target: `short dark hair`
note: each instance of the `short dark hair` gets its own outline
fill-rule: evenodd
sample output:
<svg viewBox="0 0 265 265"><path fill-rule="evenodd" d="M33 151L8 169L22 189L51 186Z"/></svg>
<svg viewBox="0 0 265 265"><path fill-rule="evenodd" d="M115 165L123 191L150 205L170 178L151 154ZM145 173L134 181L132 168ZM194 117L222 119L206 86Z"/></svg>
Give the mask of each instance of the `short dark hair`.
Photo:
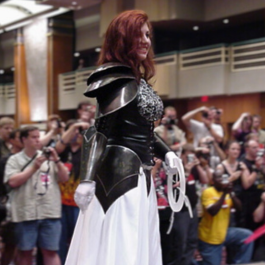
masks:
<svg viewBox="0 0 265 265"><path fill-rule="evenodd" d="M22 138L27 138L29 134L29 132L37 130L39 130L39 129L38 127L29 125L30 126L26 126L20 129L20 140L23 144Z"/></svg>
<svg viewBox="0 0 265 265"><path fill-rule="evenodd" d="M262 118L260 115L256 114L255 114L251 116L253 117L251 118L258 118L260 121Z"/></svg>
<svg viewBox="0 0 265 265"><path fill-rule="evenodd" d="M229 140L229 142L228 140L224 146L224 150L228 150L232 144L237 143L241 148L241 146L240 142L239 142L235 140Z"/></svg>
<svg viewBox="0 0 265 265"><path fill-rule="evenodd" d="M77 105L77 110L83 109L82 108L84 105L86 105L84 106L91 105L92 105L90 101L88 100L84 101L79 102L78 107Z"/></svg>

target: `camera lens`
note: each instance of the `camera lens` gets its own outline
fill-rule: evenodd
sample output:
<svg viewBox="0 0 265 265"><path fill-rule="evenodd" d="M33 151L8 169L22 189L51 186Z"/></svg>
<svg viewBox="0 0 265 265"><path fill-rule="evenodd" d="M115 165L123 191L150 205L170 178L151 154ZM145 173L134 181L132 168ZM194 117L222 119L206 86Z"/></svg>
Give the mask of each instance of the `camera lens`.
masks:
<svg viewBox="0 0 265 265"><path fill-rule="evenodd" d="M208 118L209 115L208 112L203 112L202 115L204 118Z"/></svg>

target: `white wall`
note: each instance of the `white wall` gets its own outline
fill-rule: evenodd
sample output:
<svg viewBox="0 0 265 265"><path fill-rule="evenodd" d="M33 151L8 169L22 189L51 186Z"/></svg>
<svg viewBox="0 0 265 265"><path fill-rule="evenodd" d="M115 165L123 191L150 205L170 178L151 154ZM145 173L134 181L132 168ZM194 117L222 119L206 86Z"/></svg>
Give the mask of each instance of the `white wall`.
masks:
<svg viewBox="0 0 265 265"><path fill-rule="evenodd" d="M254 70L248 70L237 72L233 72L230 74L230 78L228 90L228 94L240 94L245 93L264 92L265 90L265 69L256 69Z"/></svg>

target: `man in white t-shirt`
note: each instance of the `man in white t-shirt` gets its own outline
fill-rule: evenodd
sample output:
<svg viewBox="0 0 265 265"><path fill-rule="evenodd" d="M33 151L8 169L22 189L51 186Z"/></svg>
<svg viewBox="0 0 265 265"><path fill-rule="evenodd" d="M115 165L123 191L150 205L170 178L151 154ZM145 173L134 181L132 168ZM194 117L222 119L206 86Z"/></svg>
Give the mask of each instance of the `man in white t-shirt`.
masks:
<svg viewBox="0 0 265 265"><path fill-rule="evenodd" d="M222 126L214 123L215 108L210 108L203 106L201 107L196 109L188 112L182 118L182 120L187 128L187 129L193 133L193 142L195 149L198 145L201 138L208 136L212 136L217 143L222 143L224 134ZM202 113L201 121L194 120L193 118L198 113Z"/></svg>
<svg viewBox="0 0 265 265"><path fill-rule="evenodd" d="M26 126L20 130L20 138L24 146L23 150L11 156L6 163L5 172L5 181L12 189L10 193L11 203L11 219L15 226L15 231L17 242L17 247L19 254L19 264L28 265L32 264L32 250L38 245L41 249L45 265L60 265L61 263L57 252L59 248L59 242L61 230L61 197L58 182L63 182L69 180L68 171L60 159L55 149L50 147L41 152L39 149L41 145L40 140L40 133L38 128L34 126Z"/></svg>

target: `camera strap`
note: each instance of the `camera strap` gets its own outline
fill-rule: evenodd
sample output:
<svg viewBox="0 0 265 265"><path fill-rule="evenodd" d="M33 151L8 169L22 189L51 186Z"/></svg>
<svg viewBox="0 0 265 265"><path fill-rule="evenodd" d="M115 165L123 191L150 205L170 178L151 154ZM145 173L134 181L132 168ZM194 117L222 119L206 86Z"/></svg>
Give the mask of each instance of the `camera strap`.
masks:
<svg viewBox="0 0 265 265"><path fill-rule="evenodd" d="M21 172L24 171L25 168L37 157L38 153L37 151L36 154L30 159L32 160L30 160L22 167Z"/></svg>
<svg viewBox="0 0 265 265"><path fill-rule="evenodd" d="M4 184L5 186L5 188L7 192L8 193L4 196L6 200L6 202L9 196L8 194L12 189L11 187L8 183L8 182ZM37 152L26 164L22 167L21 172L24 171L25 168L35 159L38 154ZM0 199L1 201L1 197Z"/></svg>

